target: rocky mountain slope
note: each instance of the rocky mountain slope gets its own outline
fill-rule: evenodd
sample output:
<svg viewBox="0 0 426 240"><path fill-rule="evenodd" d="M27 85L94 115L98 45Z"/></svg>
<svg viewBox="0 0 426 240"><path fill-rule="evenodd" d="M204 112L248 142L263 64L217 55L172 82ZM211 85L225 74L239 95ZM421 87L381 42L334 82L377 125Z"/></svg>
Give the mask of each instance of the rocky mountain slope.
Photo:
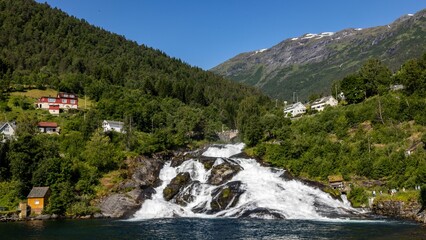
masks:
<svg viewBox="0 0 426 240"><path fill-rule="evenodd" d="M328 93L332 83L357 70L363 62L370 58L377 58L385 62L392 70L396 70L407 59L418 57L426 51L426 9L414 14L406 14L389 25L364 29L356 29L350 28L335 33L327 32L316 34L306 34L300 37L288 39L270 48L241 54L215 67L212 71L235 81L256 86L272 97L283 99L291 99L295 91L300 99L307 99L312 93Z"/></svg>

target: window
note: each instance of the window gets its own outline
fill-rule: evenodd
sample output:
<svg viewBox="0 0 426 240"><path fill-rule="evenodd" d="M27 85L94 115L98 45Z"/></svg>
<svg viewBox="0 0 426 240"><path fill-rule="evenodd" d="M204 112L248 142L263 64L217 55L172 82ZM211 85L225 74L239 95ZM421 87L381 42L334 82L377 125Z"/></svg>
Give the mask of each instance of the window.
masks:
<svg viewBox="0 0 426 240"><path fill-rule="evenodd" d="M56 102L56 99L54 98L48 98L48 102L52 103Z"/></svg>
<svg viewBox="0 0 426 240"><path fill-rule="evenodd" d="M67 103L67 99L62 99L62 103L65 103L63 104Z"/></svg>
<svg viewBox="0 0 426 240"><path fill-rule="evenodd" d="M39 200L35 200L34 204L35 202L35 205L39 205L40 204Z"/></svg>
<svg viewBox="0 0 426 240"><path fill-rule="evenodd" d="M71 100L71 104L75 104L77 102L75 100Z"/></svg>

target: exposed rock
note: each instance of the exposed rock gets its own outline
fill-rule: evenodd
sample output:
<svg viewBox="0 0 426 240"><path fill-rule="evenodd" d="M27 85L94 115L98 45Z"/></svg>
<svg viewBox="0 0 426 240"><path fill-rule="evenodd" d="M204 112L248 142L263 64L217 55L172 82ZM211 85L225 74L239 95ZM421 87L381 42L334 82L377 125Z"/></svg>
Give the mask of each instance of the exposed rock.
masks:
<svg viewBox="0 0 426 240"><path fill-rule="evenodd" d="M215 189L212 193L212 200L210 205L212 213L227 209L231 207L234 207L238 202L239 198L244 191L245 190L240 189L241 183L240 181L234 181L228 183L222 187Z"/></svg>
<svg viewBox="0 0 426 240"><path fill-rule="evenodd" d="M123 218L131 216L136 210L140 208L142 202L138 202L127 195L123 194L114 194L109 196L102 200L99 206L103 215L107 217L116 218Z"/></svg>
<svg viewBox="0 0 426 240"><path fill-rule="evenodd" d="M295 178L289 171L285 171L280 177L286 180L291 181L289 180L294 180Z"/></svg>
<svg viewBox="0 0 426 240"><path fill-rule="evenodd" d="M163 191L163 195L164 199L168 201L172 199L181 189L189 184L191 179L190 176L191 175L187 172L183 172L185 173L180 173L174 178L171 181L168 185Z"/></svg>
<svg viewBox="0 0 426 240"><path fill-rule="evenodd" d="M132 180L136 182L142 188L150 187L155 186L159 184L159 181L158 176L160 171L164 164L164 160L157 158L150 159L141 157L140 157L136 159L137 165L132 176Z"/></svg>
<svg viewBox="0 0 426 240"><path fill-rule="evenodd" d="M426 212L421 206L418 202L411 202L395 201L388 200L384 201L373 202L372 211L375 214L392 217L393 218L414 220L419 222L426 223Z"/></svg>
<svg viewBox="0 0 426 240"><path fill-rule="evenodd" d="M198 181L193 181L187 186L182 189L179 193L175 195L174 200L176 203L182 206L186 206L188 203L192 202L195 198L196 197L192 194L195 193L196 195L200 193L200 191L201 183Z"/></svg>
<svg viewBox="0 0 426 240"><path fill-rule="evenodd" d="M232 177L238 173L241 169L241 167L237 165L232 164L228 162L224 162L224 163L214 166L211 171L211 175L209 176L208 183L214 185L219 185L224 183L232 179Z"/></svg>
<svg viewBox="0 0 426 240"><path fill-rule="evenodd" d="M105 216L101 213L95 213L94 215L93 213L93 218L97 219L101 218L105 218Z"/></svg>
<svg viewBox="0 0 426 240"><path fill-rule="evenodd" d="M211 157L201 156L197 158L199 162L200 161L203 164L205 169L208 170L212 168L217 158L215 157Z"/></svg>
<svg viewBox="0 0 426 240"><path fill-rule="evenodd" d="M36 220L47 220L51 218L51 215L45 214L41 215L39 215L34 218Z"/></svg>

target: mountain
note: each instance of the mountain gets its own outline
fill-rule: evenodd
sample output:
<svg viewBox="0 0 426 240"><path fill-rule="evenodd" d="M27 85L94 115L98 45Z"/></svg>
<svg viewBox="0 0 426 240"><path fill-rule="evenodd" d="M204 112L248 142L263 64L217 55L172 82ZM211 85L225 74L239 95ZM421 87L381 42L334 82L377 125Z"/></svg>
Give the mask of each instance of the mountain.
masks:
<svg viewBox="0 0 426 240"><path fill-rule="evenodd" d="M421 56L426 50L426 9L417 13L405 15L388 25L364 29L346 29L335 33L331 32L326 32L318 34L306 34L300 37L287 39L270 48L240 54L215 67L211 71L235 81L258 87L271 97L283 99L291 99L295 91L300 99L306 99L313 93L329 93L332 82L356 71L368 58L377 58L383 61L390 69L395 70L400 67L403 62L409 59Z"/></svg>

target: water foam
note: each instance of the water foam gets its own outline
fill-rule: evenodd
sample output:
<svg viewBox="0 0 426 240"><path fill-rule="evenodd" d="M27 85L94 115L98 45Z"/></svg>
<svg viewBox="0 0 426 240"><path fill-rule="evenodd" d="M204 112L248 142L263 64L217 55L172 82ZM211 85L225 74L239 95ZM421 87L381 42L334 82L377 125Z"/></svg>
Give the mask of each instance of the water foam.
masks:
<svg viewBox="0 0 426 240"><path fill-rule="evenodd" d="M263 218L273 218L277 216L288 219L332 220L330 216L346 219L348 212L356 212L347 201L335 200L329 195L316 188L311 187L295 180L288 181L282 178L283 170L264 167L253 159L237 158L230 159L242 167L241 171L233 177L231 181L241 181L244 192L240 197L238 203L234 206L213 214L208 214L212 197L212 192L219 187L208 184L208 180L211 170L206 170L201 162L193 159L186 161L178 167L171 167L169 163L165 164L159 176L162 182L161 186L157 187L152 199L146 200L139 211L134 216L134 220L177 217L198 217L202 218L223 217L238 217L245 216ZM195 185L191 188L187 187L183 192L190 192L195 197L185 206L181 206L171 201L166 201L163 197L163 190L177 174L188 171ZM237 144L233 145L212 146L204 152L202 156L211 157L218 157L214 165L222 164L228 158L241 152L245 144ZM202 209L202 211L194 211L194 209Z"/></svg>

